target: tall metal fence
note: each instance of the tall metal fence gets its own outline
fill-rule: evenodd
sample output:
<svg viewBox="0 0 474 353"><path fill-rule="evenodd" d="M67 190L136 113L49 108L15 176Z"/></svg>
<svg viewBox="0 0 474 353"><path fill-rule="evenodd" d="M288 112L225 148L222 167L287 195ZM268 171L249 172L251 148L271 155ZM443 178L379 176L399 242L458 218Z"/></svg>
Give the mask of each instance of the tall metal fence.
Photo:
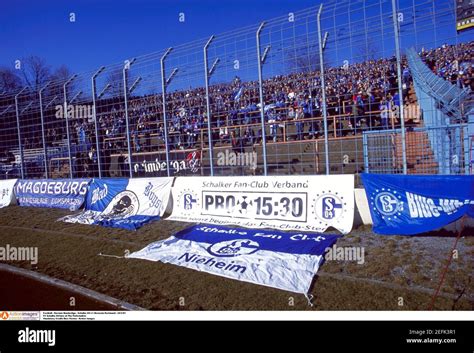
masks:
<svg viewBox="0 0 474 353"><path fill-rule="evenodd" d="M384 135L376 144L379 153L393 150L393 131L398 131L395 168L382 170L404 173L447 172L440 170L416 167L411 164L411 132L426 128L424 118L441 109L439 101L426 102L414 83L413 69L405 55L410 47L433 74L468 93L450 103L457 108L457 123L466 125L465 107L470 104L474 75L472 65L474 45L470 31L456 32L455 2L450 0L362 0L316 2L314 7L285 14L280 17L224 33L210 33L209 37L137 57L124 52L126 59L123 63L108 65L60 80L45 80L13 92L0 92L0 137L2 177L42 178L75 177L132 177L178 175L250 175L359 173L380 160L368 153L367 138ZM433 153L431 143L427 143L423 153ZM473 136L458 135L460 143ZM463 164L471 158L463 156Z"/></svg>

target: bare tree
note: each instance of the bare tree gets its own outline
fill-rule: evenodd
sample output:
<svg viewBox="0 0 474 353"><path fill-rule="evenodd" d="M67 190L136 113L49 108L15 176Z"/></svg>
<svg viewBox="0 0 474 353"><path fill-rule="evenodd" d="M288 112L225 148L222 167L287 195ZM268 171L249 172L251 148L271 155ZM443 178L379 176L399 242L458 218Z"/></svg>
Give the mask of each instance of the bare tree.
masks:
<svg viewBox="0 0 474 353"><path fill-rule="evenodd" d="M38 91L47 81L51 79L50 67L46 64L45 60L37 56L32 55L22 60L21 70L22 76L25 86L29 87L33 91Z"/></svg>
<svg viewBox="0 0 474 353"><path fill-rule="evenodd" d="M53 73L49 79L55 84L50 87L50 94L59 95L57 96L63 97L63 84L74 75L72 72L66 65L61 65L59 68L55 69ZM73 80L68 84L67 89L67 93L69 97L76 90L77 86L77 80Z"/></svg>
<svg viewBox="0 0 474 353"><path fill-rule="evenodd" d="M11 92L17 90L21 87L21 78L16 74L14 70L9 68L4 67L0 67L0 94L4 92Z"/></svg>
<svg viewBox="0 0 474 353"><path fill-rule="evenodd" d="M297 48L289 49L286 50L285 53L286 60L285 61L287 68L290 72L301 72L306 73L318 71L320 70L320 64L319 49L318 45L308 45L306 44ZM324 63L326 70L329 66L329 61L327 55L323 51L323 57Z"/></svg>
<svg viewBox="0 0 474 353"><path fill-rule="evenodd" d="M122 69L118 68L116 68L109 72L107 76L106 83L111 85L110 86L110 87L107 91L107 95L111 97L114 97L123 96L123 76Z"/></svg>
<svg viewBox="0 0 474 353"><path fill-rule="evenodd" d="M357 61L363 62L366 61L375 60L379 57L381 56L380 51L377 45L371 37L368 37L364 44L358 47L357 50Z"/></svg>

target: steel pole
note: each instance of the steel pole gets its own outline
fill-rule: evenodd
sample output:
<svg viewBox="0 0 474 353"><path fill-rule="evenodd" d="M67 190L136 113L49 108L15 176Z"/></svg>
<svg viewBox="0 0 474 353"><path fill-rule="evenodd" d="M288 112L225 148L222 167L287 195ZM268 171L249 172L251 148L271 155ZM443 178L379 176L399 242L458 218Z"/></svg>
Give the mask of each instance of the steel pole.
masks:
<svg viewBox="0 0 474 353"><path fill-rule="evenodd" d="M209 79L208 58L207 51L209 46L214 38L214 35L212 35L204 47L204 60L205 82L206 100L207 116L208 138L208 148L209 152L210 170L211 176L214 176L213 159L213 145L212 141L211 118L210 100L209 93Z"/></svg>
<svg viewBox="0 0 474 353"><path fill-rule="evenodd" d="M67 102L67 85L77 76L75 75L74 75L64 83L63 87L64 101L64 114L66 122L66 133L68 144L68 156L70 168L70 177L72 180L73 176L72 154L71 152L71 143L69 127L68 105Z"/></svg>
<svg viewBox="0 0 474 353"><path fill-rule="evenodd" d="M128 100L127 73L127 66L124 66L123 71L123 76L124 96L125 114L126 126L127 148L128 153L129 169L129 177L133 179L132 166L132 156L131 143L129 126L128 105Z"/></svg>
<svg viewBox="0 0 474 353"><path fill-rule="evenodd" d="M329 169L329 152L328 129L327 114L326 95L326 91L324 71L324 64L323 49L321 27L321 15L323 7L323 4L321 4L317 16L318 34L319 48L320 70L321 85L322 95L322 108L324 129L325 147L325 163L326 175L329 175L330 170Z"/></svg>
<svg viewBox="0 0 474 353"><path fill-rule="evenodd" d="M96 79L99 74L105 69L105 67L101 67L92 77L91 79L92 83L92 89L93 111L93 116L95 129L96 139L96 154L98 169L99 178L102 178L101 157L100 159L100 141L98 125L96 109Z"/></svg>
<svg viewBox="0 0 474 353"><path fill-rule="evenodd" d="M265 22L262 22L257 30L256 35L257 54L258 66L259 93L260 103L261 128L262 130L262 147L264 167L264 175L267 176L267 160L266 141L265 122L264 105L263 90L262 67L262 63L260 45L260 35L262 30L265 25Z"/></svg>
<svg viewBox="0 0 474 353"><path fill-rule="evenodd" d="M164 59L168 56L172 49L173 48L168 48L164 55L161 58L160 62L161 68L162 90L163 117L164 131L165 148L166 160L167 176L170 176L169 148L168 141L168 129L166 111L166 85L167 87L165 73Z"/></svg>
<svg viewBox="0 0 474 353"><path fill-rule="evenodd" d="M393 20L394 32L396 51L397 69L398 83L399 101L400 105L399 110L399 115L401 123L402 143L403 172L403 174L407 174L407 165L406 142L406 136L404 116L404 104L402 83L401 60L400 43L399 32L398 15L396 3L396 0L392 0L392 14Z"/></svg>
<svg viewBox="0 0 474 353"><path fill-rule="evenodd" d="M40 112L42 131L43 152L45 175L48 180L49 176L49 171L47 157L47 146L46 142L45 133L44 114L43 109L42 94L45 89L49 86L50 82L48 82L44 87L39 90L39 100Z"/></svg>
<svg viewBox="0 0 474 353"><path fill-rule="evenodd" d="M20 126L20 120L19 116L18 99L19 95L27 88L25 87L21 89L19 93L15 95L15 106L16 110L17 128L17 132L19 148L20 158L20 168L21 178L24 179L24 165L23 150L22 143L21 139L22 139L21 135Z"/></svg>

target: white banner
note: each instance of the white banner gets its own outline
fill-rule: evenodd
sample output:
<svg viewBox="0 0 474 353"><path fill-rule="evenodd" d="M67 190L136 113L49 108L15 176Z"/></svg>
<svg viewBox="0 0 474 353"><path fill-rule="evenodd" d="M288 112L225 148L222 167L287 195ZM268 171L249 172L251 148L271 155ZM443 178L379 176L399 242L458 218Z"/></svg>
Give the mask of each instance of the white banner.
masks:
<svg viewBox="0 0 474 353"><path fill-rule="evenodd" d="M73 223L92 224L129 229L136 229L149 222L154 220L158 220L165 212L167 208L169 200L173 178L164 177L162 178L118 179L94 179L90 185L86 200L85 211L77 215L67 216L59 219L63 221Z"/></svg>
<svg viewBox="0 0 474 353"><path fill-rule="evenodd" d="M290 230L320 232L332 227L346 234L352 229L354 213L354 175L339 175L317 176L275 176L235 177L178 177L172 189L173 203L173 211L170 220L198 223L208 223L222 225L234 224L250 228L271 228L283 230Z"/></svg>
<svg viewBox="0 0 474 353"><path fill-rule="evenodd" d="M328 234L289 233L271 230L256 230L207 225L195 225L179 232L170 238L153 243L138 252L132 253L127 257L169 263L233 279L277 288L293 292L305 294L309 292L313 278L323 259L326 249L330 248L340 236Z"/></svg>
<svg viewBox="0 0 474 353"><path fill-rule="evenodd" d="M10 179L8 180L0 180L0 208L6 207L13 203L14 199L14 187L17 181L17 179Z"/></svg>

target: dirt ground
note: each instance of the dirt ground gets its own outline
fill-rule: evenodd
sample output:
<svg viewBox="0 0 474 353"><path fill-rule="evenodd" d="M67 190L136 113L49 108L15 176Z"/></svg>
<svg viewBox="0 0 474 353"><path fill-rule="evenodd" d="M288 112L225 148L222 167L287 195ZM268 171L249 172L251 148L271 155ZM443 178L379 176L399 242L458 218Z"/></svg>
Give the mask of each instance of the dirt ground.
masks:
<svg viewBox="0 0 474 353"><path fill-rule="evenodd" d="M136 251L154 241L165 238L190 225L164 220L147 225L135 232L102 227L71 224L57 221L59 217L72 213L68 210L32 208L12 206L0 210L0 246L38 247L39 259L37 266L26 262L7 262L12 265L28 269L82 286L151 310L424 310L428 309L455 239L452 235L438 235L407 237L374 235L369 227L360 227L336 242L339 247L352 246L363 247L365 254L365 264L345 261L325 261L314 280L312 289L314 307L309 306L306 298L302 295L229 279L159 262L103 256L98 254L122 256L127 251ZM434 310L474 310L474 232L466 231L457 246L457 255L450 265L441 292L434 305ZM0 303L0 310L8 310L7 303ZM2 290L9 290L9 286L2 285Z"/></svg>

